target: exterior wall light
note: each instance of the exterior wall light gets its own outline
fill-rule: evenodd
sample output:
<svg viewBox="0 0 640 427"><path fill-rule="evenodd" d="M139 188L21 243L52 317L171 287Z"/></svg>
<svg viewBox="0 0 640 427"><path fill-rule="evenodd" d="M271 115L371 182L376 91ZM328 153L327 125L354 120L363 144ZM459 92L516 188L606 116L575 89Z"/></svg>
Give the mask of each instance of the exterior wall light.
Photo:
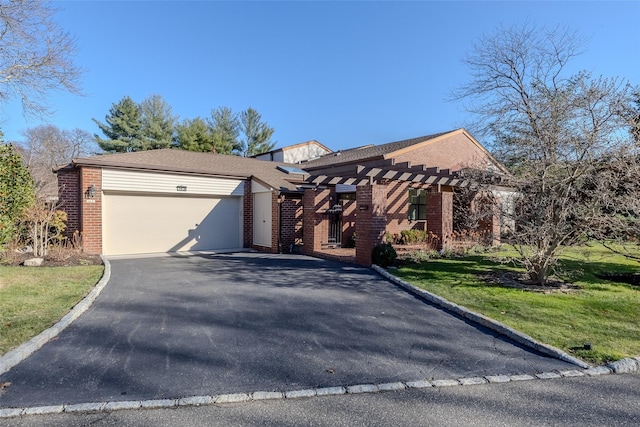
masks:
<svg viewBox="0 0 640 427"><path fill-rule="evenodd" d="M87 197L90 198L94 198L96 194L96 188L94 184L91 184L88 188L86 194Z"/></svg>

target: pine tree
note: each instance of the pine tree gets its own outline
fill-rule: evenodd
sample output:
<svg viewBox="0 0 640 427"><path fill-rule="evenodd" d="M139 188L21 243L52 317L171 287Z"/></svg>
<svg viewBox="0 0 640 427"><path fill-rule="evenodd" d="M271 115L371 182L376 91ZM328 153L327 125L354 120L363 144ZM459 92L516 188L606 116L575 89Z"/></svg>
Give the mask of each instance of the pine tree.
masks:
<svg viewBox="0 0 640 427"><path fill-rule="evenodd" d="M181 149L191 151L206 152L210 152L214 150L214 145L213 136L209 127L205 121L201 118L198 117L194 119L186 119L184 120L176 126L176 132L175 141L177 146Z"/></svg>
<svg viewBox="0 0 640 427"><path fill-rule="evenodd" d="M108 114L105 118L106 124L104 124L95 119L93 119L107 138L103 139L96 135L94 135L96 141L103 150L108 153L113 153L132 152L144 150L145 145L142 130L142 116L140 108L129 96L125 96L119 103L113 104Z"/></svg>
<svg viewBox="0 0 640 427"><path fill-rule="evenodd" d="M233 152L240 152L242 148L239 138L239 130L240 124L237 115L233 113L229 107L219 107L211 111L211 117L208 122L213 138L214 148L217 153L224 154L230 154Z"/></svg>
<svg viewBox="0 0 640 427"><path fill-rule="evenodd" d="M171 106L159 95L154 94L142 101L139 106L141 114L141 120L143 140L143 149L148 150L152 149L169 148L172 143L176 119L172 112Z"/></svg>
<svg viewBox="0 0 640 427"><path fill-rule="evenodd" d="M260 114L254 108L250 107L240 114L241 129L245 136L245 139L242 144L242 155L249 157L267 152L273 149L275 145L270 139L274 132L274 129L263 122Z"/></svg>

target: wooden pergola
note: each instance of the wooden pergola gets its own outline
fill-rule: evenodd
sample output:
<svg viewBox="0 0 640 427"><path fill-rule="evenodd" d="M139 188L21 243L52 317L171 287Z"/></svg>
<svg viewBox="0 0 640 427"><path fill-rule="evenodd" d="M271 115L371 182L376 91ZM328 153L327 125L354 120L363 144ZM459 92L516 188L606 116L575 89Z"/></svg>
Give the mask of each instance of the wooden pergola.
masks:
<svg viewBox="0 0 640 427"><path fill-rule="evenodd" d="M457 172L452 173L449 169L441 169L437 167L428 167L424 165L412 165L408 162L395 164L393 159L378 162L374 165L345 165L312 171L305 181L316 186L327 185L353 185L357 186L376 183L387 183L393 181L400 181L426 185L460 187L465 187L469 185L470 181L461 178Z"/></svg>

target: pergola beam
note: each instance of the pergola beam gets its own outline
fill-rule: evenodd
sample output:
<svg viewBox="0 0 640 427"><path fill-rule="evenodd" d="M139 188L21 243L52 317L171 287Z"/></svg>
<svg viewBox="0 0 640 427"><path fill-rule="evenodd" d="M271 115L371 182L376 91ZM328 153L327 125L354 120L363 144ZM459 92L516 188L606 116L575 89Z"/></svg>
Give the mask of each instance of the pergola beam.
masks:
<svg viewBox="0 0 640 427"><path fill-rule="evenodd" d="M379 161L374 165L344 165L340 167L322 170L322 174L317 171L305 181L317 185L335 185L339 184L352 185L362 185L369 182L378 181L401 181L429 185L443 185L461 187L467 186L470 182L461 178L456 174L452 174L450 169L441 169L437 167L427 167L423 165L411 165L409 161L395 164L389 160L385 160L386 165L381 165Z"/></svg>

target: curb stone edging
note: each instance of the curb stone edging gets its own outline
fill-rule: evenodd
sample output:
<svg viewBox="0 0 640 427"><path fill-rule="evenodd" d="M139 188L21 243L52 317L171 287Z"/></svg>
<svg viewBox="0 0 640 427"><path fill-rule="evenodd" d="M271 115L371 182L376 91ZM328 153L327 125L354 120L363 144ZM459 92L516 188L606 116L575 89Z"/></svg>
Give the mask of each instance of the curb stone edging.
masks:
<svg viewBox="0 0 640 427"><path fill-rule="evenodd" d="M109 412L123 410L170 408L189 406L204 406L236 404L250 402L257 402L274 399L279 400L293 400L326 396L392 392L409 389L428 389L442 387L470 387L481 385L526 381L547 381L556 379L614 374L614 370L604 367L588 369L583 372L575 370L571 370L530 374L518 374L488 375L481 377L475 377L451 379L425 380L375 384L362 384L284 391L279 392L271 391L258 391L243 393L195 396L172 399L138 400L127 401L95 402L20 408L0 408L0 419L20 417L30 415L49 415L62 413L97 412Z"/></svg>
<svg viewBox="0 0 640 427"><path fill-rule="evenodd" d="M371 265L372 269L391 282L411 293L433 304L494 331L517 342L542 353L583 368L584 372L573 370L561 372L562 376L579 376L583 375L594 376L615 373L640 373L640 356L623 359L609 363L605 366L593 366L579 359L574 357L555 347L537 341L531 337L497 321L481 314L473 312L464 307L451 302L437 295L416 287L405 281L391 274L384 269L376 265Z"/></svg>
<svg viewBox="0 0 640 427"><path fill-rule="evenodd" d="M460 386L465 387L517 381L540 380L577 377L589 377L613 374L640 373L640 356L632 358L622 359L604 366L591 366L581 361L581 365L587 365L584 371L570 370L530 374L500 375L488 375L481 377L435 380L424 379L413 381L378 384L361 384L349 386L338 386L279 392L267 391L257 391L250 393L243 393L182 397L184 398L129 401L95 402L17 408L0 408L0 419L20 417L30 415L46 415L64 413L95 412L106 412L146 408L173 408L181 406L197 406L230 404L271 399L295 399L356 393L374 393L413 389L420 389L447 386ZM88 309L106 285L110 277L110 265L107 259L102 257L105 268L103 276L94 289L65 316L52 327L0 358L0 375L22 361L9 366L6 357L9 353L23 355L23 360L59 333ZM460 314L466 312L475 314L466 309L428 292L416 288L376 266L372 266L373 269L395 284L435 304L471 320L469 316ZM505 328L510 328L484 316L476 314ZM532 338L513 330L513 332L529 339L536 343ZM545 349L554 347L544 345ZM40 347L34 347L38 343Z"/></svg>
<svg viewBox="0 0 640 427"><path fill-rule="evenodd" d="M372 269L388 280L409 292L461 317L487 328L518 343L533 349L539 352L580 367L587 370L593 366L566 353L558 348L537 341L531 337L495 320L481 314L472 311L464 307L451 302L439 296L425 290L418 288L399 278L391 274L384 269L376 265L372 265Z"/></svg>
<svg viewBox="0 0 640 427"><path fill-rule="evenodd" d="M27 358L47 343L57 336L74 321L88 310L109 281L111 273L111 269L109 261L103 256L101 257L104 267L103 276L88 294L80 301L64 316L52 326L4 355L0 357L0 375L4 374Z"/></svg>

